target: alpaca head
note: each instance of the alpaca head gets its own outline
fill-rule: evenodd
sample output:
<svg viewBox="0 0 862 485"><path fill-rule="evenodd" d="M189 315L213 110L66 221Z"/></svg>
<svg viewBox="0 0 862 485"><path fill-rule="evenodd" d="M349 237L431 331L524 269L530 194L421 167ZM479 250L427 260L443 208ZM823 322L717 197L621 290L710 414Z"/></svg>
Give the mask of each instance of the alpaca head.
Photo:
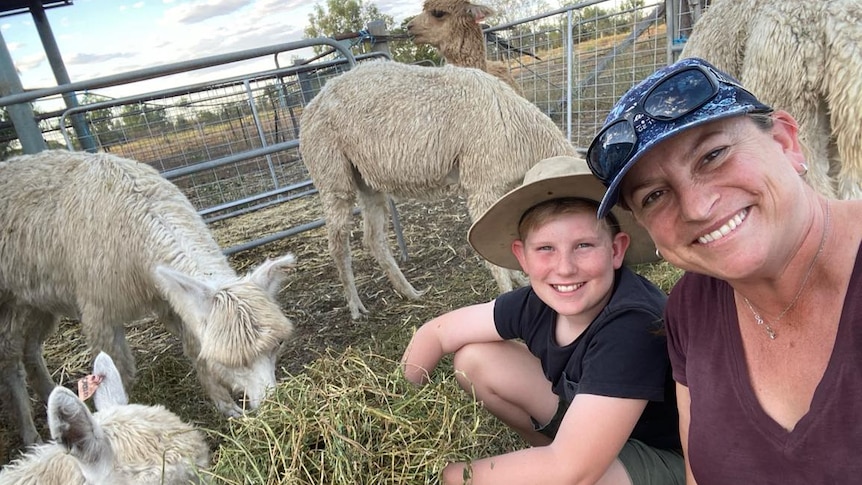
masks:
<svg viewBox="0 0 862 485"><path fill-rule="evenodd" d="M188 483L196 478L196 468L208 466L209 449L201 433L161 406L148 406L129 404L119 373L108 355L100 352L94 363L94 374L101 377L101 382L95 392L94 399L97 412L92 414L86 404L65 387L56 387L50 395L48 403L48 419L51 435L56 444L41 445L45 450L34 450L34 457L45 456L48 461L47 466L64 470L66 483L78 483L78 472L87 484L124 483L129 484L158 483L173 484ZM47 451L53 447L60 447L66 451L58 456ZM75 472L68 472L70 462L74 463ZM35 471L43 468L35 466L37 462L33 461Z"/></svg>
<svg viewBox="0 0 862 485"><path fill-rule="evenodd" d="M294 266L294 257L289 254L275 260L268 260L245 276L219 282L203 281L166 267L156 268L156 279L161 291L183 322L183 335L185 350L195 362L199 377L220 411L229 416L239 416L243 410L233 399L238 398L245 400L248 408L255 409L260 405L268 390L275 386L275 368L285 340L292 334L293 325L283 313L275 297L289 268Z"/></svg>
<svg viewBox="0 0 862 485"><path fill-rule="evenodd" d="M429 44L440 50L442 55L448 59L451 52L467 48L479 51L483 59L485 54L484 39L480 23L488 16L493 15L493 10L487 6L473 4L465 0L426 0L423 7L423 11L408 23L407 29L416 44Z"/></svg>

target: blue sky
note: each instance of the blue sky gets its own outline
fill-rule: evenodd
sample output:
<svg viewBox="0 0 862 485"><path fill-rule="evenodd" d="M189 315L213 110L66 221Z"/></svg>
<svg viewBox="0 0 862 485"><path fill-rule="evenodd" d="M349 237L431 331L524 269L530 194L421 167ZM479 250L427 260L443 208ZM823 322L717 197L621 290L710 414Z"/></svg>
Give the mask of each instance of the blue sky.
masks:
<svg viewBox="0 0 862 485"><path fill-rule="evenodd" d="M134 2L121 0L75 0L72 6L48 9L46 13L58 44L70 78L74 82L189 59L299 40L315 1L309 0L143 0ZM0 31L9 49L25 89L55 86L55 81L33 21L29 13L0 18ZM365 0L366 4L374 3L382 12L393 16L397 21L421 11L422 0ZM268 68L274 67L270 58Z"/></svg>

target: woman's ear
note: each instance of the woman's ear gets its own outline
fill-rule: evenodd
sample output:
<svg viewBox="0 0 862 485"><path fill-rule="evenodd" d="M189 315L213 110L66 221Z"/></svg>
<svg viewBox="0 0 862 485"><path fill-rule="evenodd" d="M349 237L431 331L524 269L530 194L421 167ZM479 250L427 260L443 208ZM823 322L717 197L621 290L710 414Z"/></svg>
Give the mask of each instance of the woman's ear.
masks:
<svg viewBox="0 0 862 485"><path fill-rule="evenodd" d="M798 137L798 122L787 112L783 110L777 110L772 115L774 120L772 132L773 138L779 145L783 151L794 164L797 169L801 164L805 162L805 157L800 143Z"/></svg>
<svg viewBox="0 0 862 485"><path fill-rule="evenodd" d="M631 241L630 236L624 232L619 232L614 236L612 241L613 255L613 265L614 269L619 269L623 264L626 252L630 245Z"/></svg>

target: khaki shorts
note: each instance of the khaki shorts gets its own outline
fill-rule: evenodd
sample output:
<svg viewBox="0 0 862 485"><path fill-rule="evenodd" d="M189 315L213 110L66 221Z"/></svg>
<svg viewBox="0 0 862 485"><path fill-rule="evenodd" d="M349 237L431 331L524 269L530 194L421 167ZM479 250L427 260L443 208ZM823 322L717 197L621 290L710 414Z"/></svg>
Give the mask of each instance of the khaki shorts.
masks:
<svg viewBox="0 0 862 485"><path fill-rule="evenodd" d="M651 447L638 440L631 439L626 442L618 457L625 468L633 485L683 485L685 481L685 466L682 454L678 451Z"/></svg>
<svg viewBox="0 0 862 485"><path fill-rule="evenodd" d="M635 439L629 439L625 444L619 454L618 458L626 470L633 485L683 485L685 481L685 468L683 456L680 451L655 448ZM541 425L533 418L533 423L536 431L552 439L555 437L563 417L568 409L569 403L561 399L555 414L547 424Z"/></svg>

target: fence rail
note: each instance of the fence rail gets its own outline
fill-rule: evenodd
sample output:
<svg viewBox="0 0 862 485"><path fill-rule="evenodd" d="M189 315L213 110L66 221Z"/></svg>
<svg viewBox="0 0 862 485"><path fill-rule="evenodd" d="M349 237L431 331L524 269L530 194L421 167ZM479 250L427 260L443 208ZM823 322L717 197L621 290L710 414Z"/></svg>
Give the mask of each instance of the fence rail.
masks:
<svg viewBox="0 0 862 485"><path fill-rule="evenodd" d="M72 149L90 146L150 164L181 188L208 222L216 222L278 204L294 202L317 194L298 153L299 121L303 108L327 80L366 58L384 54L356 55L350 42L316 38L204 58L0 97L0 106L42 102L58 95L123 85L272 55L274 68L218 80L134 94L118 99L95 99L93 94L79 98L79 105L41 123L44 133L56 125L55 142ZM666 15L665 0L658 0L621 12L612 0L593 0L486 30L489 58L506 63L527 97L552 119L576 147L586 147L615 100L631 85L674 57L674 39L680 38L679 7ZM245 240L225 250L233 253L322 225L314 203L308 210L292 210L283 230L262 234L248 227ZM333 52L309 62L279 67L278 55L320 45ZM84 118L91 138L84 144L69 122L73 116ZM397 230L404 257L407 252ZM385 52L385 44L374 49Z"/></svg>

